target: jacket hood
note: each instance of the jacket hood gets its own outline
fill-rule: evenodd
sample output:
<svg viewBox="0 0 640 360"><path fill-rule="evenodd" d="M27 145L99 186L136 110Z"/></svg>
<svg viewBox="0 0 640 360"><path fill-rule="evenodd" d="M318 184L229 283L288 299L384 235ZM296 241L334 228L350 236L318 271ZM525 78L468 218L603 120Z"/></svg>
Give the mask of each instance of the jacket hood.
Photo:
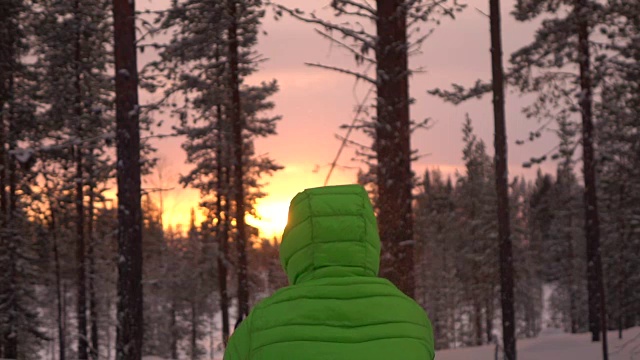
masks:
<svg viewBox="0 0 640 360"><path fill-rule="evenodd" d="M330 277L365 276L373 277L378 275L380 256L380 240L375 216L366 190L361 185L343 185L308 189L296 195L290 204L288 222L283 234L280 250L280 260L291 284L295 285L309 280Z"/></svg>

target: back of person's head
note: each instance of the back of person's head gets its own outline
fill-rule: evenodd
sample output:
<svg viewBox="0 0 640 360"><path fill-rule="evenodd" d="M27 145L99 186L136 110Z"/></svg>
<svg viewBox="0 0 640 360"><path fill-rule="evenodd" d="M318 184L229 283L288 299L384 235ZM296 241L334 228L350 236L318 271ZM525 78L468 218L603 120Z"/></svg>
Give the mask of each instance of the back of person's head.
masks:
<svg viewBox="0 0 640 360"><path fill-rule="evenodd" d="M282 265L292 285L319 278L349 276L377 276L380 262L380 240L375 216L366 190L361 185L343 185L308 189L298 194L291 202L289 210L289 220L284 232L280 249L280 257Z"/></svg>

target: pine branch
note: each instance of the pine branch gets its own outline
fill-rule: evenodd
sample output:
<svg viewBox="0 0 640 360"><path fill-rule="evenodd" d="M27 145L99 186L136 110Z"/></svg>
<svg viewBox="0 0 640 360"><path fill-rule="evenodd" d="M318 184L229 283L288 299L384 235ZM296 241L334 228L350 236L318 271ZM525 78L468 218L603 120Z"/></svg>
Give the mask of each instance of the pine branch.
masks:
<svg viewBox="0 0 640 360"><path fill-rule="evenodd" d="M343 9L340 9L338 4L340 3L345 5L349 5L361 10L367 11L370 15L371 16L367 16L375 20L377 17L377 10L372 7L368 4L363 4L350 0L334 0L332 3L332 7L337 10L339 11L343 11ZM366 16L365 15L361 14L357 14L360 15Z"/></svg>
<svg viewBox="0 0 640 360"><path fill-rule="evenodd" d="M302 12L290 9L281 5L275 4L274 5L278 11L287 13L294 18L307 23L316 24L321 26L328 30L334 30L342 33L345 37L349 37L361 42L371 48L375 48L375 36L368 34L363 31L358 31L342 26L337 25L327 21L317 18L313 15L309 18L302 16Z"/></svg>
<svg viewBox="0 0 640 360"><path fill-rule="evenodd" d="M319 64L313 63L305 63L305 65L315 67L321 68L338 72L354 76L358 79L363 80L371 84L376 85L377 81L371 78L366 75L345 69L340 68L336 67Z"/></svg>
<svg viewBox="0 0 640 360"><path fill-rule="evenodd" d="M370 20L374 22L378 19L377 18L368 14L364 13L363 12L359 10L349 11L343 8L335 8L333 9L337 12L336 16L346 15L353 16L359 18L365 18Z"/></svg>
<svg viewBox="0 0 640 360"><path fill-rule="evenodd" d="M348 139L336 133L335 137L339 140L343 141L348 145L353 146L358 148L362 151L366 151L373 150L372 146L365 145L360 143L353 140Z"/></svg>
<svg viewBox="0 0 640 360"><path fill-rule="evenodd" d="M483 95L492 91L492 87L491 83L479 81L478 79L474 86L468 89L458 84L452 84L453 90L450 91L446 90L444 91L439 89L429 90L428 93L439 97L446 101L456 105L473 98L481 98Z"/></svg>
<svg viewBox="0 0 640 360"><path fill-rule="evenodd" d="M363 60L373 64L375 64L376 60L371 58L364 55L360 52L354 49L350 46L342 42L323 32L317 29L314 29L315 32L326 39L344 49L352 53L356 58L356 62L362 62Z"/></svg>
<svg viewBox="0 0 640 360"><path fill-rule="evenodd" d="M8 151L9 154L15 156L19 158L33 155L34 153L43 152L49 152L68 148L72 146L76 146L88 144L96 142L103 140L111 140L115 138L115 133L111 132L98 136L82 139L74 139L55 145L40 146L29 148L17 148L13 150Z"/></svg>

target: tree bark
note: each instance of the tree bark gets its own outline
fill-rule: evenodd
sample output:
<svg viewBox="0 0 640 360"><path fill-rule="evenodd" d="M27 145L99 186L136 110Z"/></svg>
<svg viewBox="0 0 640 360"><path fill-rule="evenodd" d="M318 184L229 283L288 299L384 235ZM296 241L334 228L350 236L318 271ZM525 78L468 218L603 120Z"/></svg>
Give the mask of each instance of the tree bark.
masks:
<svg viewBox="0 0 640 360"><path fill-rule="evenodd" d="M75 205L76 209L76 287L76 304L78 335L78 358L82 360L88 359L88 345L86 307L86 278L85 249L84 228L85 224L84 203L83 154L82 144L78 144L75 149L76 171L75 179L76 191ZM76 19L76 23L74 67L75 76L74 83L76 93L74 102L75 114L75 119L77 126L77 137L82 139L82 117L83 113L81 79L81 32L80 25L82 21L80 14L80 0L75 0L74 5L74 15Z"/></svg>
<svg viewBox="0 0 640 360"><path fill-rule="evenodd" d="M377 121L375 127L375 141L374 146L377 156L378 218L379 228L383 251L381 262L381 275L394 283L402 291L410 297L415 297L414 241L413 235L412 200L412 179L411 162L408 66L407 21L404 0L377 0L377 30L378 42L376 50L377 70Z"/></svg>
<svg viewBox="0 0 640 360"><path fill-rule="evenodd" d="M197 311L195 302L192 298L191 305L191 331L190 338L191 356L191 360L195 360L198 358L197 353Z"/></svg>
<svg viewBox="0 0 640 360"><path fill-rule="evenodd" d="M494 311L493 298L491 298L486 300L485 317L485 329L487 344L491 344L493 340L493 327Z"/></svg>
<svg viewBox="0 0 640 360"><path fill-rule="evenodd" d="M16 60L16 22L13 18L16 14L16 3L12 1L5 1L0 6L0 134L0 204L1 208L0 239L0 245L7 250L12 246L9 230L10 219L11 215L9 211L9 195L6 191L8 168L12 160L6 152L7 140L10 140L10 134L6 137L6 120L12 121L7 114L13 91L13 79ZM15 327L15 318L9 313L7 317L7 324L3 324L0 334L0 357L11 358L17 357L18 346L17 341L17 336L12 336L12 332ZM0 296L10 297L11 291L11 273L15 266L13 257L9 257L9 269L4 269L7 282L0 282Z"/></svg>
<svg viewBox="0 0 640 360"><path fill-rule="evenodd" d="M625 301L625 297L624 297L627 279L628 281L627 266L625 256L628 252L627 245L633 242L628 237L627 225L624 216L620 210L618 217L618 227L619 235L618 235L621 246L619 248L619 252L617 262L619 267L618 272L619 280L617 286L617 312L618 338L623 339L623 316L626 310L624 305ZM626 195L625 187L622 183L619 187L618 198L618 209L624 209L624 199Z"/></svg>
<svg viewBox="0 0 640 360"><path fill-rule="evenodd" d="M139 118L135 15L135 0L113 0L115 72L116 86L116 117L118 208L118 288L116 360L141 360L143 327L142 252L141 182L140 177L140 137Z"/></svg>
<svg viewBox="0 0 640 360"><path fill-rule="evenodd" d="M223 156L226 160L226 154L223 154L223 148L226 143L222 107L218 104L216 108L217 120L217 146L216 150L217 170L217 191L216 204L217 227L216 235L218 243L217 266L218 286L220 298L220 306L222 321L222 339L225 346L227 345L229 334L229 312L228 314L229 301L227 289L227 277L228 271L227 267L228 261L228 224L227 226L228 208L226 205L229 201L228 194L228 184L225 180L226 176L225 166L228 166L228 161L223 161ZM225 207L223 211L222 197L224 193L225 199ZM217 57L216 61L220 60Z"/></svg>
<svg viewBox="0 0 640 360"><path fill-rule="evenodd" d="M515 318L514 309L514 271L512 253L512 246L510 234L510 216L508 187L507 144L505 113L503 57L501 27L500 4L499 0L490 0L490 21L491 43L493 100L494 116L495 176L498 205L497 209L501 294L503 340L505 360L516 360Z"/></svg>
<svg viewBox="0 0 640 360"><path fill-rule="evenodd" d="M65 360L66 356L65 341L65 333L64 318L62 294L61 280L60 259L59 255L55 213L56 211L52 204L50 202L51 212L51 220L49 228L53 243L53 250L55 271L56 287L58 332L59 360Z"/></svg>
<svg viewBox="0 0 640 360"><path fill-rule="evenodd" d="M89 199L87 219L88 256L89 268L89 273L88 277L89 283L89 303L90 327L91 339L90 356L93 360L97 360L99 355L99 334L97 301L95 285L96 281L96 273L95 254L94 250L95 246L94 227L94 217L95 185L92 178L92 166L90 166L88 171L90 176L89 183ZM90 154L90 161L93 162L93 154Z"/></svg>
<svg viewBox="0 0 640 360"><path fill-rule="evenodd" d="M247 242L245 218L244 173L243 163L244 151L244 141L243 137L244 121L241 110L239 83L239 56L237 1L233 0L228 0L229 26L228 30L229 62L229 85L231 93L230 116L233 127L234 155L234 192L236 211L236 219L237 233L236 244L238 255L237 273L238 281L238 321L249 315L249 305L248 301L249 293L247 277L247 259L246 250Z"/></svg>
<svg viewBox="0 0 640 360"><path fill-rule="evenodd" d="M8 247L7 241L8 241L6 232L7 230L8 218L8 214L6 186L6 177L7 173L6 169L7 161L6 154L5 123L3 110L2 95L0 95L0 244L4 248ZM8 334L4 328L0 333L0 357L6 357L5 350ZM4 282L0 282L0 295L8 294L8 288ZM0 72L0 76L2 76L3 68ZM0 86L5 85L0 82Z"/></svg>
<svg viewBox="0 0 640 360"><path fill-rule="evenodd" d="M170 345L171 359L178 359L178 341L179 341L178 337L177 324L176 303L174 299L172 299L170 309L170 330L171 334Z"/></svg>
<svg viewBox="0 0 640 360"><path fill-rule="evenodd" d="M574 274L575 272L575 252L573 246L573 238L571 229L573 228L573 215L569 214L569 230L566 235L568 256L568 278L569 282L568 284L569 303L570 323L571 333L576 334L579 329L577 315L577 306L576 282Z"/></svg>
<svg viewBox="0 0 640 360"><path fill-rule="evenodd" d="M12 225L15 224L17 207L17 190L18 182L16 161L15 156L11 154L17 147L15 123L12 112L9 116L9 121L8 142L9 146L8 167L9 190L8 197L9 206L7 219L6 238L9 242L7 247L10 254L10 267L7 276L9 283L9 291L16 287L16 277L18 269L16 268L15 257L17 254L16 236L20 236ZM11 296L6 306L9 310L8 325L9 330L5 339L5 352L4 356L9 359L18 358L19 354L19 337L17 333L18 327L16 315L18 306L15 297ZM10 87L13 88L13 80L12 78Z"/></svg>
<svg viewBox="0 0 640 360"><path fill-rule="evenodd" d="M591 74L589 35L588 8L587 0L577 0L575 10L578 23L578 59L580 71L580 84L581 90L580 103L582 122L583 174L585 183L584 192L585 220L585 230L587 246L587 271L588 291L589 327L592 334L592 341L600 341L600 331L603 335L602 351L604 360L608 358L606 326L606 311L602 264L601 258L599 218L597 203L595 163L593 139L592 98L593 94Z"/></svg>
<svg viewBox="0 0 640 360"><path fill-rule="evenodd" d="M474 300L474 319L475 335L474 346L481 346L483 343L483 339L482 316L482 308L478 299Z"/></svg>
<svg viewBox="0 0 640 360"><path fill-rule="evenodd" d="M78 359L88 359L88 346L86 308L86 276L84 230L84 207L83 200L84 196L83 185L83 171L82 150L80 144L76 148L76 197L75 201L76 209L76 247L75 251L76 259L76 305L78 333Z"/></svg>

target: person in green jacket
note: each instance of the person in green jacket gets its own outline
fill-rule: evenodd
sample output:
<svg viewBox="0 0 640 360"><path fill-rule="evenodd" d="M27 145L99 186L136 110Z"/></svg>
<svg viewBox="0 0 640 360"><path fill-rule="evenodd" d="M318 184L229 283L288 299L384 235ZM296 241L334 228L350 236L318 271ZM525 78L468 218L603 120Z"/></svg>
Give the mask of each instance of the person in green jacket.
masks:
<svg viewBox="0 0 640 360"><path fill-rule="evenodd" d="M360 185L344 185L309 189L299 194L291 201L288 223L284 231L280 251L280 260L291 284L258 304L236 330L230 339L224 356L225 360L325 359L340 360L387 360L391 359L418 360L433 360L435 355L432 326L424 310L414 301L399 290L388 280L378 277L380 254L380 242L376 220L367 192Z"/></svg>

